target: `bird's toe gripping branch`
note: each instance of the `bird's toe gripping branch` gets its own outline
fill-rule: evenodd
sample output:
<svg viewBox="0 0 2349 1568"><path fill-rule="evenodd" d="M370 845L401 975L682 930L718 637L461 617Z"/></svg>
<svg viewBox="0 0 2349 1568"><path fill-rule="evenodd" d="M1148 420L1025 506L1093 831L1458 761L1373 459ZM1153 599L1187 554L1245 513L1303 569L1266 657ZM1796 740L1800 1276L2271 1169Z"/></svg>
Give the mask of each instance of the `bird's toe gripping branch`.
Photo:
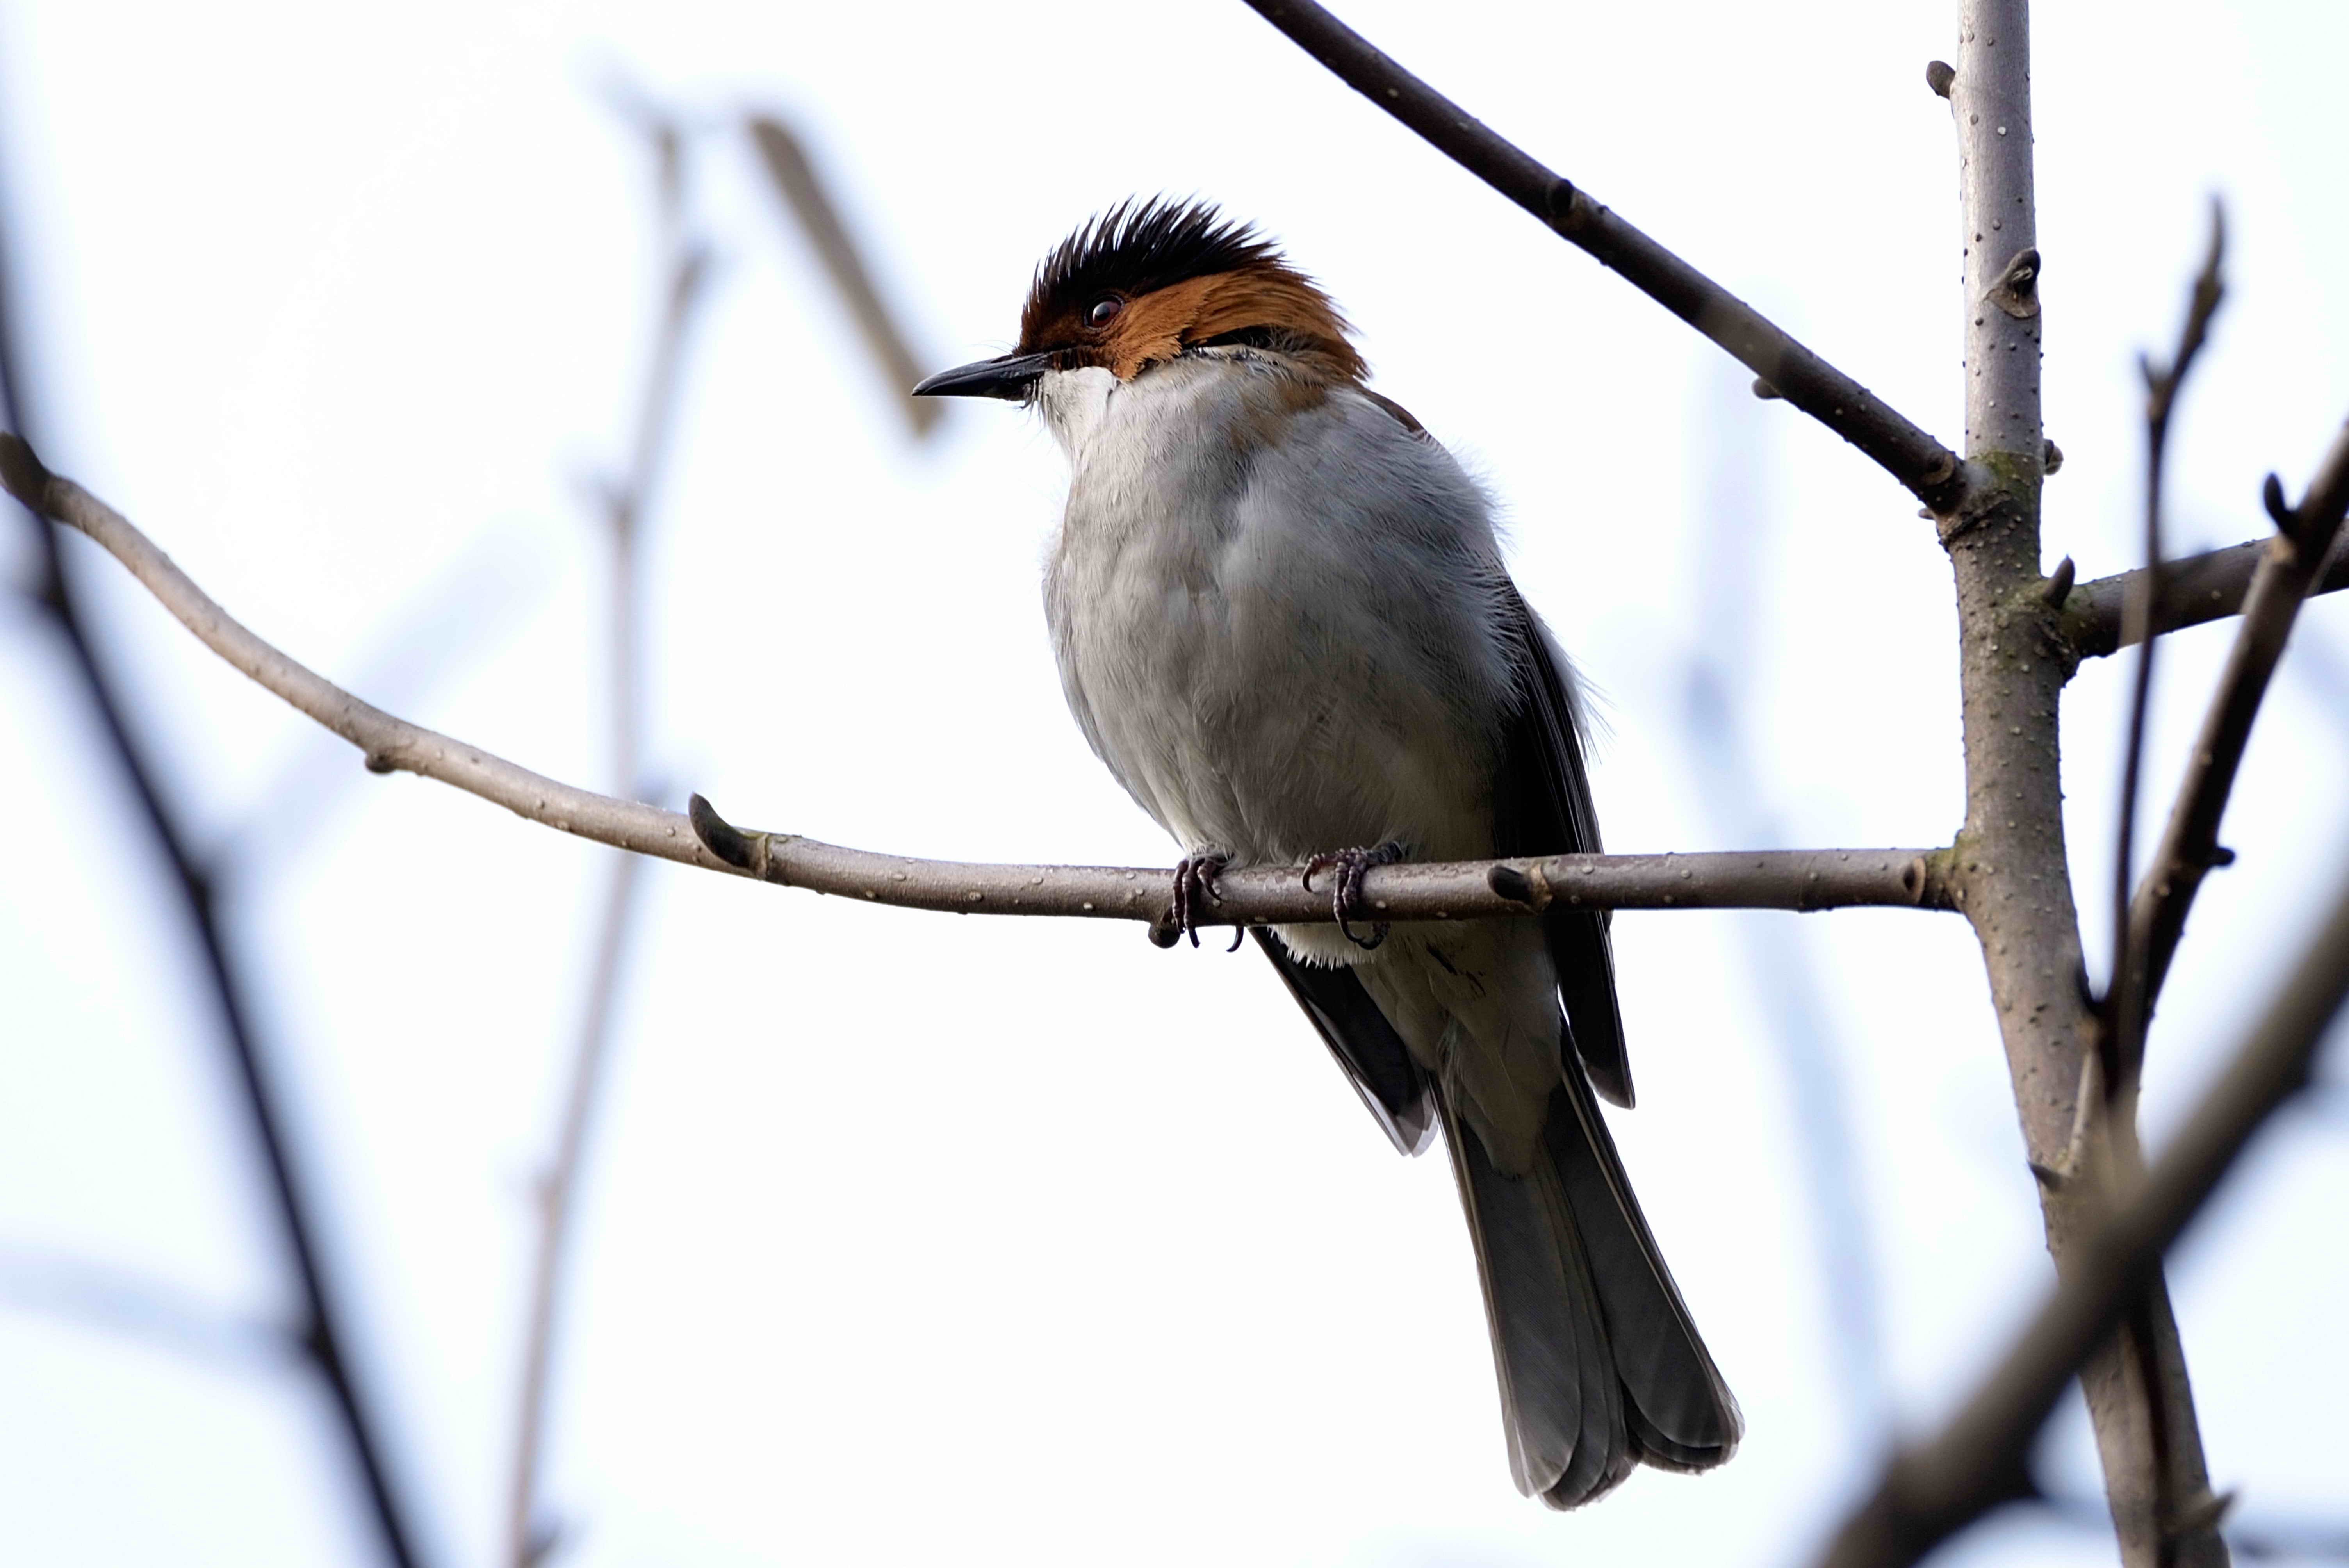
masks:
<svg viewBox="0 0 2349 1568"><path fill-rule="evenodd" d="M1198 929L1208 905L1222 902L1217 881L1230 863L1229 854L1210 845L1184 857L1174 870L1172 907L1168 918L1154 923L1149 933L1154 943L1162 947L1173 947L1186 934L1195 949L1199 946ZM1246 926L1237 923L1229 951L1236 951L1245 937Z"/></svg>
<svg viewBox="0 0 2349 1568"><path fill-rule="evenodd" d="M1366 917L1362 889L1364 876L1370 869L1406 860L1408 851L1399 843L1391 841L1371 848L1351 848L1314 856L1305 866L1302 882L1309 892L1312 876L1319 871L1334 870L1336 873L1331 885L1332 913L1341 934L1366 952L1375 948L1384 941L1390 929L1388 922L1374 922L1368 938L1356 934L1350 923L1351 919Z"/></svg>

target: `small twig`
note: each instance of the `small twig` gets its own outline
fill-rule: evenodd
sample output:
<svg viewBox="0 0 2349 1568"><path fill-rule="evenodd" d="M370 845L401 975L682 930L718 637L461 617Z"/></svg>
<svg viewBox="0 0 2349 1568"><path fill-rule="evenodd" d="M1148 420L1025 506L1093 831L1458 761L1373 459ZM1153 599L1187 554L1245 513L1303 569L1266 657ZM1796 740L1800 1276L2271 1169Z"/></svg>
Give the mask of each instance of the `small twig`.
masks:
<svg viewBox="0 0 2349 1568"><path fill-rule="evenodd" d="M588 967L588 987L553 1155L532 1192L538 1227L524 1331L514 1450L509 1481L506 1559L512 1568L533 1568L545 1559L561 1532L557 1522L543 1518L538 1498L566 1246L594 1114L615 1025L621 976L626 969L643 861L625 853L615 861ZM688 332L708 277L707 253L686 229L682 137L672 121L641 113L657 158L663 232L668 256L654 349L640 396L628 472L603 492L600 521L611 550L609 703L613 778L623 789L638 786L643 737L641 588L644 527L668 445Z"/></svg>
<svg viewBox="0 0 2349 1568"><path fill-rule="evenodd" d="M2151 634L2153 606L2158 602L2163 571L2163 487L2170 416L2223 296L2224 220L2221 205L2212 201L2209 243L2204 263L2195 281L2176 352L2165 366L2140 359L2147 393L2144 541L2145 561L2125 617L2142 643L2135 675L2124 755L2116 836L2112 911L2113 973L2101 1023L2109 1094L2124 1097L2133 1094L2147 1016L2141 951L2133 946L2129 916L2137 817L2158 643Z"/></svg>
<svg viewBox="0 0 2349 1568"><path fill-rule="evenodd" d="M958 863L853 850L794 835L741 834L710 816L733 857L721 857L684 815L565 785L450 737L374 708L289 657L231 617L129 521L70 480L47 473L20 441L0 433L0 483L44 514L86 533L114 555L184 625L234 668L361 750L372 771L407 771L462 789L543 825L656 858L895 906L978 913L1158 921L1171 906L1171 869ZM1948 910L1959 906L1949 851L1879 849L1647 855L1574 855L1381 867L1369 872L1363 892L1378 913L1397 920L1526 916L1558 900L1588 909L1758 908L1806 911L1860 905ZM1212 924L1315 923L1332 920L1328 897L1300 889L1301 866L1235 870L1221 879Z"/></svg>
<svg viewBox="0 0 2349 1568"><path fill-rule="evenodd" d="M100 1260L44 1249L0 1245L0 1306L44 1315L96 1330L139 1339L158 1348L206 1361L269 1368L306 1366L306 1348L297 1335L278 1325L222 1311L166 1280L149 1277Z"/></svg>
<svg viewBox="0 0 2349 1568"><path fill-rule="evenodd" d="M2165 366L2141 356L2140 366L2147 394L2144 526L2144 568L2126 616L2141 632L2123 761L2113 881L2111 980L2096 1021L2096 1053L2104 1070L2106 1107L2087 1110L2085 1124L2106 1133L2104 1150L2125 1169L2134 1171L2137 1158L2136 1102L2149 1013L2145 995L2140 950L2131 940L2129 902L2145 743L2158 644L2149 630L2165 569L2163 488L2171 416L2223 296L2224 209L2212 200L2209 250L2191 291L2177 348ZM2183 1485L2206 1493L2207 1482L2182 1482L2172 1460L2174 1407L2168 1400L2154 1400L2148 1408L2145 1436L2150 1450L2151 1511L2156 1522L2177 1518L2184 1507ZM2137 1359L2137 1375L2149 1389L2163 1384L2152 1290L2131 1304L2115 1349ZM2169 1535L2154 1531L2157 1560L2167 1568L2178 1560ZM2106 1192L2091 1189L2089 1202L2101 1202Z"/></svg>
<svg viewBox="0 0 2349 1568"><path fill-rule="evenodd" d="M2070 1378L2158 1277L2160 1260L2267 1119L2307 1081L2312 1063L2349 989L2349 890L2345 888L2291 975L2230 1065L2153 1167L2137 1198L2100 1224L2075 1251L2063 1284L1959 1412L1931 1440L1897 1454L1888 1464L1875 1491L1847 1519L1823 1561L1833 1568L1904 1568L1995 1506L2032 1493L2026 1465L2033 1440ZM2167 1529L2208 1528L2202 1519L2162 1521Z"/></svg>
<svg viewBox="0 0 2349 1568"><path fill-rule="evenodd" d="M1440 150L1730 353L1780 396L1859 449L1941 516L1961 515L1983 481L1946 447L1706 275L1497 134L1391 59L1312 0L1246 0L1254 10L1334 74Z"/></svg>
<svg viewBox="0 0 2349 1568"><path fill-rule="evenodd" d="M2240 614L2261 564L2269 552L2270 540L2265 538L2164 562L2158 596L2150 617L2151 630L2158 635ZM2139 639L2144 628L2127 625L2124 608L2143 575L2134 571L2090 581L2072 590L2064 603L2063 637L2075 657L2082 660L2110 655ZM2308 587L2311 597L2349 588L2349 551L2341 550L2337 545Z"/></svg>
<svg viewBox="0 0 2349 1568"><path fill-rule="evenodd" d="M2208 869L2223 861L2217 834L2255 718L2320 563L2329 558L2342 538L2344 514L2349 514L2349 422L2344 422L2298 508L2292 509L2294 528L2269 542L2245 602L2242 621L2197 739L2162 839L2129 906L2129 944L2138 965L2141 1016L2151 1016L2194 897Z"/></svg>

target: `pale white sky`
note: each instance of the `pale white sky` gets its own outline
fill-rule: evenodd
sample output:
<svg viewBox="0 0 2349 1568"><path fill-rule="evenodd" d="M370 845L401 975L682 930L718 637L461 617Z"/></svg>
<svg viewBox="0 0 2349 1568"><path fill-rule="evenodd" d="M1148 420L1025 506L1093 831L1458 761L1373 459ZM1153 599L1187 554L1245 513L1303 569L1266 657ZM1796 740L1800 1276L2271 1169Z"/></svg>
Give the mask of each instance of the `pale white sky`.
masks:
<svg viewBox="0 0 2349 1568"><path fill-rule="evenodd" d="M1613 730L1596 776L1610 845L1732 847L1727 799L1793 845L1944 841L1961 813L1948 573L1905 494L1660 311L1391 124L1229 0L1144 7L20 4L0 12L0 128L24 355L47 459L124 509L249 624L332 677L530 766L605 786L602 559L579 481L617 460L647 339L655 261L647 163L598 85L617 72L711 129L696 145L692 211L718 251L672 481L651 523L652 769L738 821L961 858L1164 862L1170 856L1086 751L1061 705L1036 599L1061 476L1056 449L1015 409L958 407L944 437L911 445L810 255L781 224L732 118L773 109L805 129L938 365L1004 346L1035 257L1080 219L1134 191L1198 192L1259 221L1334 291L1381 387L1485 475L1510 516L1527 593L1603 693ZM1626 915L1617 923L1641 1109L1613 1118L1647 1210L1750 1423L1729 1467L1702 1480L1644 1473L1591 1510L1559 1516L1509 1486L1469 1250L1442 1159L1397 1159L1260 960L1159 951L1135 927L947 919L655 868L597 1134L562 1347L549 1495L574 1527L566 1563L1396 1565L1799 1561L1867 1470L1881 1435L1827 1329L1786 1046L1757 995L1745 935L1815 972L1857 1130L1857 1206L1898 1422L1933 1419L2036 1300L2048 1271L1979 963L1957 920L1898 913ZM527 1223L523 1181L546 1143L605 853L409 777L383 780L202 652L92 549L73 545L92 622L197 841L231 858L224 911L252 967L264 1034L331 1219L364 1370L436 1563L492 1560L511 1428ZM20 828L0 884L0 1514L13 1562L238 1565L369 1562L323 1399L301 1371L228 1334L192 1347L116 1333L45 1306L62 1258L153 1280L211 1320L264 1321L288 1284L173 908L52 647L22 606L0 609L0 809ZM2201 240L2203 201L2230 202L2233 291L2177 441L2175 534L2182 548L2261 531L2259 480L2271 467L2296 490L2349 400L2349 214L2336 62L2349 12L2321 2L2049 7L2035 41L2050 428L2049 558L2127 564L2138 500L2137 348L2166 344ZM1922 67L1952 48L1950 5L1436 6L1352 0L1340 14L1946 438L1960 427L1954 160ZM2174 1283L2215 1477L2249 1519L2349 1516L2336 1420L2349 1400L2349 1124L2292 1112L2175 1260ZM2153 1042L2147 1111L2157 1140L2228 1047L2348 857L2349 601L2318 603L2273 694ZM2075 868L2092 908L2106 882L2122 668L2092 667L2066 697ZM1728 659L1753 738L1749 771L1710 787L1684 728L1692 660ZM2228 634L2173 640L2150 773L2157 815ZM1947 1561L2107 1562L2095 1532L2018 1518L1969 1538ZM2084 1420L2059 1423L2047 1469L2076 1492L2095 1486Z"/></svg>

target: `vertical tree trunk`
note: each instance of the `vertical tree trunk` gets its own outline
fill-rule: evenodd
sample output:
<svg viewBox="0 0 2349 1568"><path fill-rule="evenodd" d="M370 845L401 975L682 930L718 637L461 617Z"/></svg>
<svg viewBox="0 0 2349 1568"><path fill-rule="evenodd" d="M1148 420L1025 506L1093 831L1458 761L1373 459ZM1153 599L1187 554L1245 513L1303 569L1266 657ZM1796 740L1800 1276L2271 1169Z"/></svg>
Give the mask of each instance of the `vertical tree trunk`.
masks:
<svg viewBox="0 0 2349 1568"><path fill-rule="evenodd" d="M1939 521L1951 556L1959 606L1968 814L1955 874L1984 955L2030 1160L2039 1171L2046 1239L2059 1271L2109 1196L2103 1171L2137 1170L2134 1133L2126 1112L2111 1119L2107 1158L2073 1163L2083 1068L2095 1048L2096 1024L2088 1006L2062 817L2057 716L2065 667L2055 610L2042 590L2039 506L2044 448L2040 403L2041 326L2033 172L2027 0L1960 0L1960 49L1951 96L1961 150L1966 301L1966 459L1996 480L1979 505ZM2131 1568L2214 1568L2229 1560L2217 1531L2189 1387L2167 1291L2161 1288L2082 1372L2123 1560Z"/></svg>

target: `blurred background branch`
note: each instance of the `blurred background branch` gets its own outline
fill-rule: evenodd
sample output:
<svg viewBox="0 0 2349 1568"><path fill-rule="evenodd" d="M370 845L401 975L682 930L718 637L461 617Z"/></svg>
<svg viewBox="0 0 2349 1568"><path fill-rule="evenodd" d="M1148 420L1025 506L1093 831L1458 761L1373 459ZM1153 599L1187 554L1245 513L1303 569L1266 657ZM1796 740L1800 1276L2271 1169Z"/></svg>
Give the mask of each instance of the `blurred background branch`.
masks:
<svg viewBox="0 0 2349 1568"><path fill-rule="evenodd" d="M693 226L689 186L696 137L687 120L632 87L617 84L608 95L619 114L644 134L655 162L658 242L664 257L660 308L626 469L596 484L596 513L610 552L608 623L611 777L636 800L657 799L662 789L646 774L646 633L643 624L645 533L671 440L688 336L708 284L711 253ZM539 1501L566 1243L572 1231L591 1127L616 1023L620 988L628 961L645 859L625 852L615 859L587 968L587 989L552 1156L534 1184L538 1233L527 1307L515 1449L509 1489L506 1559L512 1568L534 1568L574 1532ZM871 360L917 439L932 434L946 410L907 394L924 373L814 162L780 118L758 113L746 120L749 136L791 219L816 253L857 326Z"/></svg>
<svg viewBox="0 0 2349 1568"><path fill-rule="evenodd" d="M200 861L166 797L160 778L134 741L115 685L98 657L78 606L69 564L48 517L23 511L38 565L31 596L67 654L83 700L136 806L151 849L162 860L201 963L217 1028L229 1054L277 1226L298 1290L300 1321L294 1336L326 1388L384 1558L395 1568L417 1568L422 1562L412 1507L392 1467L379 1416L357 1365L348 1313L326 1256L322 1217L326 1206L291 1146L285 1097L254 1029L244 965L233 951L215 904L216 868ZM7 191L0 189L0 468L8 469L12 494L36 474L24 469L31 450L21 439L33 426L12 295L15 237ZM86 1305L102 1297L121 1305L123 1292L78 1293Z"/></svg>
<svg viewBox="0 0 2349 1568"><path fill-rule="evenodd" d="M1827 1312L1827 1355L1846 1428L1858 1446L1880 1442L1891 1429L1879 1296L1867 1197L1874 1188L1863 1171L1842 1063L1844 1034L1810 953L1807 929L1746 914L1736 921L1749 983L1785 1077L1804 1189L1803 1211L1812 1226ZM1717 841L1764 845L1784 841L1785 828L1773 808L1762 751L1747 730L1747 715L1759 711L1769 641L1762 624L1772 602L1755 590L1780 535L1771 464L1760 428L1733 412L1746 392L1734 377L1714 377L1703 422L1708 462L1693 597L1699 639L1690 652L1684 676L1681 727L1701 808Z"/></svg>
<svg viewBox="0 0 2349 1568"><path fill-rule="evenodd" d="M300 1336L279 1326L241 1316L203 1300L169 1280L58 1250L14 1246L0 1247L0 1299L16 1310L44 1313L83 1327L141 1341L170 1353L214 1363L237 1371L293 1367L309 1371L308 1351Z"/></svg>
<svg viewBox="0 0 2349 1568"><path fill-rule="evenodd" d="M910 395L912 387L936 367L911 348L899 317L885 304L864 250L854 239L840 207L796 134L773 114L754 114L746 120L748 133L783 209L823 264L862 336L874 366L915 437L928 437L947 416L947 406L938 399L916 399Z"/></svg>
<svg viewBox="0 0 2349 1568"><path fill-rule="evenodd" d="M637 108L632 116L645 134L656 170L658 243L663 254L660 305L626 469L595 485L597 527L609 552L607 624L610 768L615 788L642 800L659 791L642 773L646 734L642 564L645 531L669 444L688 336L709 275L710 253L688 220L686 142L676 120ZM506 1560L513 1568L532 1568L547 1557L568 1531L539 1504L565 1247L572 1232L589 1133L613 1037L645 861L624 852L610 861L608 883L586 970L586 992L553 1151L533 1185L537 1233L525 1312L514 1450L508 1492Z"/></svg>

